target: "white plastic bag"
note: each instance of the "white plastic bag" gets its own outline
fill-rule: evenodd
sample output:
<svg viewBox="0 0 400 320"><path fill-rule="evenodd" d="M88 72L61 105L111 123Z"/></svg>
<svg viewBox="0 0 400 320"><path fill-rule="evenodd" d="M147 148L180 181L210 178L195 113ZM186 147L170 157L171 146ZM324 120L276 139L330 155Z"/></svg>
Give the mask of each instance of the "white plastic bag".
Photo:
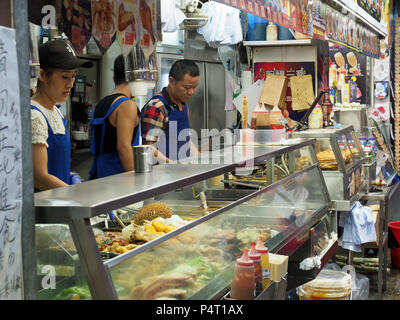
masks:
<svg viewBox="0 0 400 320"><path fill-rule="evenodd" d="M347 265L342 268L342 271L350 274L352 281L351 279L352 285L352 291L351 300L368 300L369 294L369 278L356 272L354 267L350 265Z"/></svg>

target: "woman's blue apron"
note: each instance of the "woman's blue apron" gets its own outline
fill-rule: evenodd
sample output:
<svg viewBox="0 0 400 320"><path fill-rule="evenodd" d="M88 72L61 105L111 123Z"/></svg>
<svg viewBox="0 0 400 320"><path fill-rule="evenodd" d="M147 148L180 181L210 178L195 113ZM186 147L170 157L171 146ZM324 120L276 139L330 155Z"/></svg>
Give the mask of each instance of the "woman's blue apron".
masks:
<svg viewBox="0 0 400 320"><path fill-rule="evenodd" d="M121 97L114 102L109 109L104 117L100 118L94 118L94 114L95 110L93 110L91 118L90 125L92 133L92 137L90 150L93 156L93 161L92 166L89 173L89 180L100 178L121 173L125 171L120 161L119 156L117 151L110 153L103 154L103 146L105 131L105 121L110 115L121 103L130 99L126 97ZM95 141L95 126L101 126L101 130L102 130L99 154L96 154ZM132 147L139 144L140 131L140 127L139 127L133 142ZM140 126L140 120L139 123Z"/></svg>
<svg viewBox="0 0 400 320"><path fill-rule="evenodd" d="M165 142L161 136L158 145L160 151L166 155L169 159L173 160L177 160L185 158L190 157L190 144L189 125L188 108L185 103L183 110L171 108L166 99L161 95L157 95L151 99L158 99L166 106L165 110L167 114L168 118L167 125L164 132L165 134ZM165 144L165 153L163 147ZM180 138L180 134L182 135ZM185 147L182 149L180 148Z"/></svg>
<svg viewBox="0 0 400 320"><path fill-rule="evenodd" d="M48 135L47 144L48 142L47 155L48 158L47 163L47 167L48 173L55 176L69 185L71 183L70 178L71 145L70 137L67 128L67 120L62 117L57 107L55 107L57 111L62 119L65 129L65 134L55 134L52 129L47 119L40 109L35 106L31 105L31 109L39 111L44 117L47 123L48 127ZM35 192L41 191L35 188Z"/></svg>

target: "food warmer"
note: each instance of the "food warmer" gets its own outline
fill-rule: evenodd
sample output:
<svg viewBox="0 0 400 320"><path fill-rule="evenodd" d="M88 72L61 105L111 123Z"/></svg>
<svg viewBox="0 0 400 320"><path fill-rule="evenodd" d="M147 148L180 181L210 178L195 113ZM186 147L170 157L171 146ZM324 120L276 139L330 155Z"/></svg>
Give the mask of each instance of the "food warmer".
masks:
<svg viewBox="0 0 400 320"><path fill-rule="evenodd" d="M288 273L282 281L286 282L287 291L315 278L324 265L337 250L336 211L329 211L330 199L313 147L315 139L293 145L279 146L231 146L202 155L200 159L191 158L189 163L155 165L151 173L137 173L129 172L84 183L42 192L35 194L36 222L36 235L38 282L42 284L37 296L41 299L71 299L76 298L99 299L191 299L201 300L221 299L229 293L235 261L247 247L261 235L270 252L289 256ZM279 158L286 154L291 154L295 161L305 157L309 158L308 162L279 180L257 190L226 189L223 183L207 183L212 180L219 179L227 172L248 170L252 172L256 164ZM183 224L165 233L147 239L136 237L144 230L138 229L130 234L131 244L114 242L108 249L103 249L104 244L109 243L117 232L119 226L108 219L106 225L102 215L113 210L126 227L119 231L120 235L130 228L140 228L134 222L141 208L162 203L173 211L171 218ZM307 270L300 270L300 262L307 258L316 256L320 257L321 265ZM46 267L54 267L56 277L54 286L45 285ZM205 193L207 206L202 207L198 195L201 191ZM192 186L193 194L182 192Z"/></svg>
<svg viewBox="0 0 400 320"><path fill-rule="evenodd" d="M316 139L315 150L331 199L336 205L336 209L340 211L346 211L350 210L354 202L359 200L359 197L366 192L366 186L364 176L364 154L358 137L352 126L350 125L338 129L336 128L310 129L303 131L294 132L290 135L294 138L311 139Z"/></svg>

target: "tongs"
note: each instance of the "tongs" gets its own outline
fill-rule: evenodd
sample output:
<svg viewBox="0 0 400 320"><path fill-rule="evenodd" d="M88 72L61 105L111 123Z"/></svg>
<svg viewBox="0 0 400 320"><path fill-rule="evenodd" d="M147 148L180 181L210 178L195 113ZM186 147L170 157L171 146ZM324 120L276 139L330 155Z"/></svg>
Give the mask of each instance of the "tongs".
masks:
<svg viewBox="0 0 400 320"><path fill-rule="evenodd" d="M109 212L109 213L110 218L113 222L114 220L123 228L127 227L125 225L119 217L116 211L113 210Z"/></svg>

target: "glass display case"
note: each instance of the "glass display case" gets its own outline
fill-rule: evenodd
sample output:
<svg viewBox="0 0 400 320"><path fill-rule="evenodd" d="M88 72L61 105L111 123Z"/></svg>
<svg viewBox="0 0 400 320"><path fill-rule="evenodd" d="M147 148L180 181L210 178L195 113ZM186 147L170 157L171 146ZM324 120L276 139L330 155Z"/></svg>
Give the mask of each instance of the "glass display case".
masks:
<svg viewBox="0 0 400 320"><path fill-rule="evenodd" d="M352 126L346 126L338 129L333 128L313 129L309 129L304 131L292 132L291 136L294 138L311 139L316 139L315 149L316 155L328 188L331 199L338 204L348 203L357 198L360 192L362 192L365 188L363 168L364 158L364 154L358 137Z"/></svg>
<svg viewBox="0 0 400 320"><path fill-rule="evenodd" d="M215 151L185 164L156 165L151 173L137 174L130 172L35 194L37 230L44 226L48 228L48 236L37 240L38 248L42 253L38 259L38 264L69 265L68 273L63 277L57 275L55 288L41 288L39 298L134 299L220 299L229 291L235 261L247 247L261 235L270 252L289 256L289 275L296 279L296 284L303 283L316 276L320 269L314 269L307 272L308 279L301 280L301 271L297 274L300 262L309 257L324 253L326 263L329 249L337 243L333 235L337 234L336 215L329 211L330 199L321 171L316 161L313 145L316 140L310 140L295 145L285 146L240 147L234 146ZM253 173L261 164L269 163L274 159L288 163L284 176L256 190L227 188L224 183L215 183L226 173ZM100 217L111 210L118 223ZM59 252L60 261L48 260L54 250ZM196 196L201 192L205 193L206 205ZM318 239L314 239L311 230L318 226ZM324 244L320 237L328 239Z"/></svg>

